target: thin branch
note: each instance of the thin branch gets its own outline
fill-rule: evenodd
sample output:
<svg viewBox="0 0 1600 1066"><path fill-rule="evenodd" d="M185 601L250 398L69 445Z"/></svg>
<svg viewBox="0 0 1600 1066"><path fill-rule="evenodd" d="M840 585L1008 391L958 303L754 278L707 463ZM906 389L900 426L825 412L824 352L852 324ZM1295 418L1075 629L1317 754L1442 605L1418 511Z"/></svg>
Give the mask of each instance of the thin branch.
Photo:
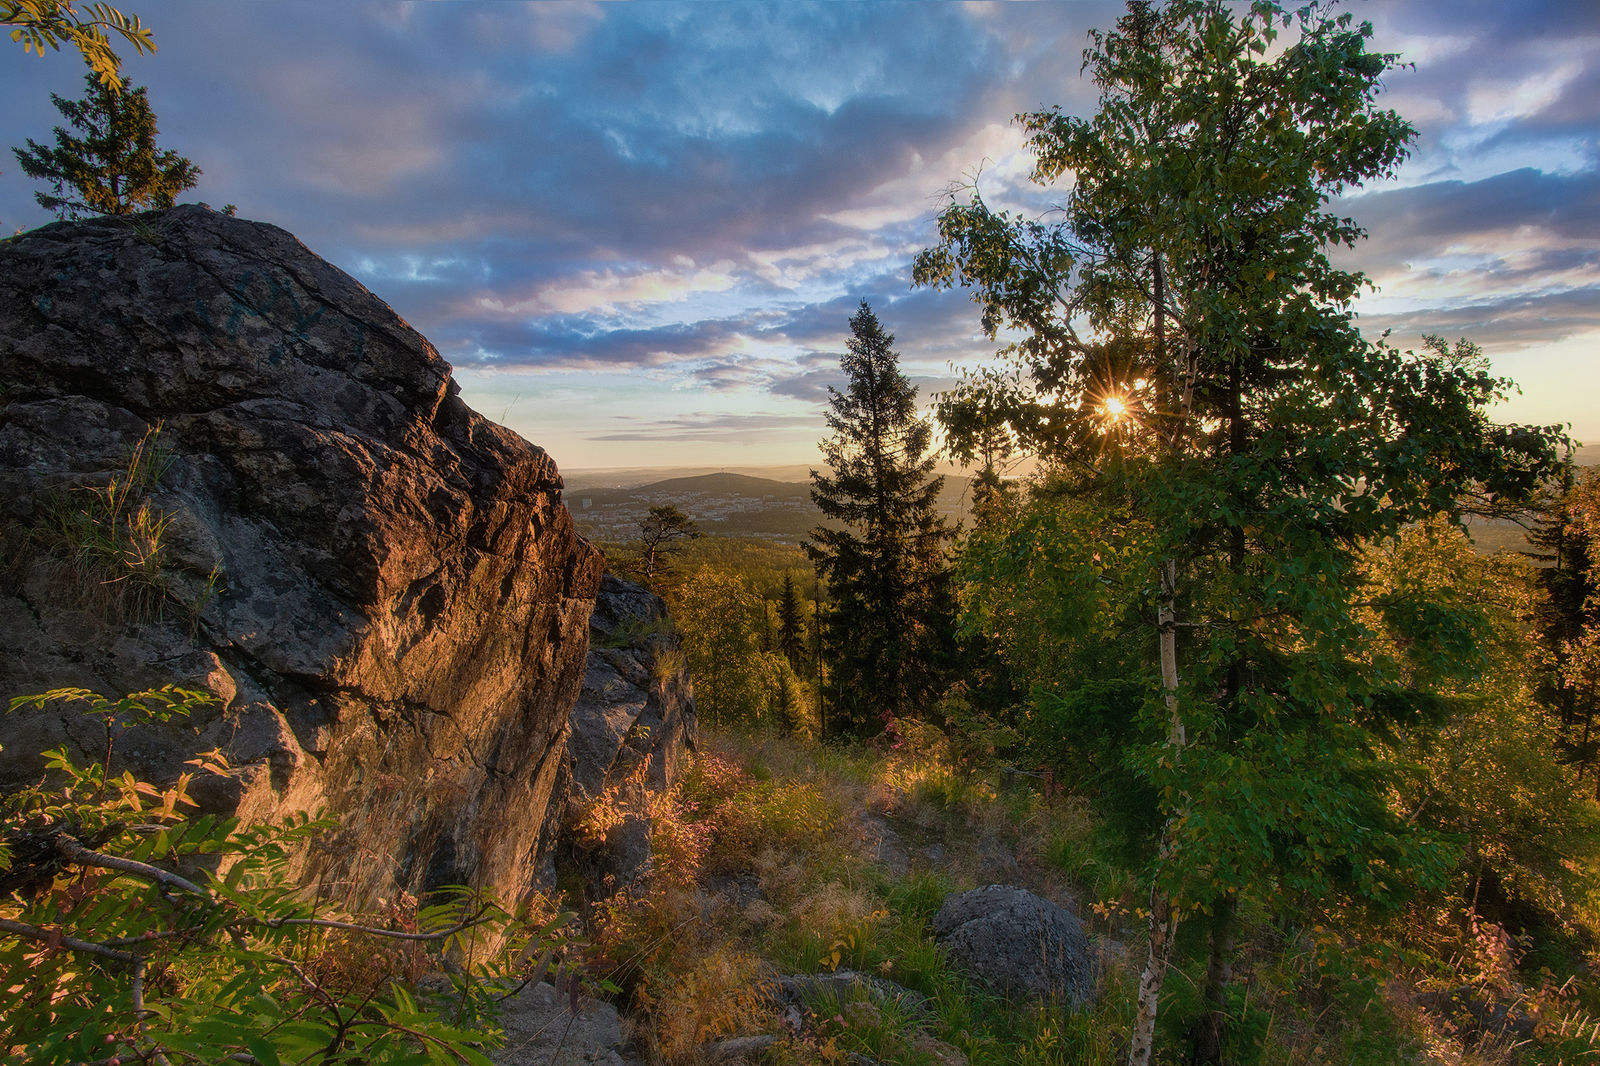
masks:
<svg viewBox="0 0 1600 1066"><path fill-rule="evenodd" d="M101 943L85 941L61 934L59 930L52 930L8 919L0 919L0 932L8 933L52 945L58 945L75 951L97 955L125 964L136 965L142 962L143 957L136 953L119 950Z"/></svg>
<svg viewBox="0 0 1600 1066"><path fill-rule="evenodd" d="M351 1022L350 1028L369 1028L375 1026L380 1026L387 1030L402 1032L416 1039L425 1046L430 1044L437 1045L439 1049L453 1056L458 1062L466 1063L470 1061L464 1053L447 1041L435 1035L387 1018L380 1019L356 1019ZM572 1025L572 1018L568 1019L568 1026ZM558 1043L557 1053L561 1050Z"/></svg>
<svg viewBox="0 0 1600 1066"><path fill-rule="evenodd" d="M146 960L142 958L134 966L132 976L130 993L137 1026L141 1036L148 1040L148 1026L146 1022L147 1011L144 1001L144 982L146 970ZM159 1066L172 1066L171 1062L159 1045L153 1042L146 1054Z"/></svg>
<svg viewBox="0 0 1600 1066"><path fill-rule="evenodd" d="M467 929L492 921L494 916L488 912L490 907L483 906L477 914L445 930L429 933L410 933L397 930L388 930L339 920L314 918L253 919L253 923L276 929L286 926L304 926L345 930L381 937L400 940L429 942L442 941Z"/></svg>
<svg viewBox="0 0 1600 1066"><path fill-rule="evenodd" d="M82 865L111 869L131 874L167 887L177 888L205 899L213 899L213 894L181 876L148 864L91 850L69 835L61 834L55 838L55 846L62 855ZM293 925L347 930L375 936L408 941L436 942L444 940L464 930L493 920L484 907L479 913L449 929L432 933L411 933L328 919L308 918L291 918L277 919L249 918L250 923L276 929Z"/></svg>
<svg viewBox="0 0 1600 1066"><path fill-rule="evenodd" d="M137 861L90 850L73 837L63 833L54 838L55 847L65 857L77 864L121 871L170 888L175 888L203 898L210 898L210 894L199 886L178 875L151 865Z"/></svg>
<svg viewBox="0 0 1600 1066"><path fill-rule="evenodd" d="M133 936L114 938L103 942L107 947L128 947L146 943L178 937L184 935L184 931L176 928L166 930L152 930Z"/></svg>
<svg viewBox="0 0 1600 1066"><path fill-rule="evenodd" d="M333 997L305 972L301 966L286 956L274 956L275 960L284 965L301 981L303 986L317 999L321 1001L326 1010L331 1013L338 1023L338 1028L342 1031L346 1024L346 1019L340 1008L340 1004Z"/></svg>

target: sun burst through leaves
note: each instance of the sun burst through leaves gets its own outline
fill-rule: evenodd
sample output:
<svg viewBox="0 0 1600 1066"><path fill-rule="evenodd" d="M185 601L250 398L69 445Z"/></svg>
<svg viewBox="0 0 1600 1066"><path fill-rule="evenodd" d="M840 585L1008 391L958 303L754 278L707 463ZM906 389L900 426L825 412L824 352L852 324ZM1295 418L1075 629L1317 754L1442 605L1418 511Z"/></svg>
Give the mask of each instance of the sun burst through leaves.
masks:
<svg viewBox="0 0 1600 1066"><path fill-rule="evenodd" d="M1142 379L1131 384L1114 384L1101 391L1094 409L1099 425L1099 432L1105 436L1126 434L1134 429L1139 421L1140 402L1135 393L1146 384Z"/></svg>

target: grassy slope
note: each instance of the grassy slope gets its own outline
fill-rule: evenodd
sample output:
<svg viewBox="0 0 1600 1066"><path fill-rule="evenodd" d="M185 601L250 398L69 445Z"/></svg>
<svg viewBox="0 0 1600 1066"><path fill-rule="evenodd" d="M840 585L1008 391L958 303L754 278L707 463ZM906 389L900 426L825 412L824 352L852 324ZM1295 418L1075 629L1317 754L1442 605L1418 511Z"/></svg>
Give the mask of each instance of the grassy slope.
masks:
<svg viewBox="0 0 1600 1066"><path fill-rule="evenodd" d="M1009 784L952 766L937 738L893 752L824 748L766 735L725 732L704 736L700 756L678 796L659 808L658 875L648 896L601 910L598 937L661 1063L699 1063L708 1041L761 1031L782 1036L762 1061L770 1063L844 1063L853 1051L884 1063L1108 1064L1123 1061L1143 935L1136 879L1102 842L1091 804L1068 794L1043 795L1039 780L1015 776ZM1600 1057L1582 1014L1557 996L1546 1003L1545 1039L1514 1054L1509 1039L1481 1038L1418 1007L1426 989L1473 984L1482 961L1464 956L1447 965L1422 960L1353 919L1339 927L1323 909L1290 924L1259 911L1246 915L1227 1062L1240 1064L1575 1063ZM1045 1006L1003 1003L962 979L932 945L928 924L947 892L997 881L1021 885L1078 911L1105 954L1097 1005L1076 1013ZM776 974L838 968L877 974L929 997L934 1008L925 1018L876 1006L827 1003L803 1034L787 1033L759 992ZM1194 922L1165 989L1160 1062L1179 1063L1204 973Z"/></svg>
<svg viewBox="0 0 1600 1066"><path fill-rule="evenodd" d="M839 1010L816 1031L785 1037L764 1062L831 1063L859 1051L885 1063L977 1063L1120 1063L1142 948L1143 926L1135 872L1103 838L1092 804L1081 796L1042 794L1037 779L976 773L955 766L937 736L916 753L821 748L770 736L717 733L705 737L699 765L667 815L661 877L648 897L600 915L599 930L663 1063L698 1062L696 1047L721 1035L779 1030L772 1009L750 990L780 972L853 968L893 979L933 999L932 1017L885 1017L882 1009ZM1462 925L1459 901L1436 901L1379 923L1330 903L1312 900L1247 914L1233 993L1231 1063L1466 1064L1600 1062L1600 1012L1583 949L1541 976L1550 953L1538 943L1510 940L1492 923ZM1000 1003L949 969L929 940L928 923L946 893L998 880L1022 885L1075 909L1107 950L1102 993L1094 1009L1076 1014ZM679 573L705 565L743 575L770 599L790 571L809 594L809 565L796 546L709 536L688 546ZM1181 1062L1204 974L1197 920L1181 930L1180 956L1164 990L1161 1062ZM1492 1011L1503 1007L1539 1028L1536 1037L1485 1034L1467 1012L1438 1009L1437 996L1454 991Z"/></svg>

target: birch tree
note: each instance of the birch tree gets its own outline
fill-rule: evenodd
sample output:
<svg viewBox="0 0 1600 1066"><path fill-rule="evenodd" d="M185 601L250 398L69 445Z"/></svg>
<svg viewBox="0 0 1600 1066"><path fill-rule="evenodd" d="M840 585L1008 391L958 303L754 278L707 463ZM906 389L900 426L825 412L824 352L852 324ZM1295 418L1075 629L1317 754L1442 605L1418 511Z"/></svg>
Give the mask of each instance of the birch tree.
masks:
<svg viewBox="0 0 1600 1066"><path fill-rule="evenodd" d="M1174 0L1163 7L1134 1L1113 30L1092 32L1083 67L1101 91L1098 110L1086 119L1053 108L1020 116L1041 186L1066 185L1059 211L1038 219L991 208L976 185L960 190L938 219L939 243L917 257L917 284L970 288L989 337L1010 342L956 391L1003 415L1011 434L1077 494L1114 500L1152 528L1156 552L1143 585L1119 590L1150 622L1150 665L1145 736L1161 737L1129 755L1159 797L1161 832L1151 843L1149 937L1128 1061L1149 1062L1161 992L1180 920L1208 922L1207 1015L1192 1036L1197 1061L1219 1062L1239 897L1346 896L1381 905L1444 866L1438 850L1389 813L1373 731L1410 706L1402 682L1361 657L1359 551L1427 515L1450 511L1469 485L1491 493L1524 491L1552 460L1556 430L1493 426L1484 411L1507 390L1470 347L1431 343L1418 354L1362 339L1351 305L1366 279L1331 263L1326 251L1364 236L1357 222L1330 209L1335 198L1397 170L1415 130L1377 102L1382 77L1399 59L1369 50L1370 26L1318 3L1292 12L1266 1L1240 12L1217 0Z"/></svg>

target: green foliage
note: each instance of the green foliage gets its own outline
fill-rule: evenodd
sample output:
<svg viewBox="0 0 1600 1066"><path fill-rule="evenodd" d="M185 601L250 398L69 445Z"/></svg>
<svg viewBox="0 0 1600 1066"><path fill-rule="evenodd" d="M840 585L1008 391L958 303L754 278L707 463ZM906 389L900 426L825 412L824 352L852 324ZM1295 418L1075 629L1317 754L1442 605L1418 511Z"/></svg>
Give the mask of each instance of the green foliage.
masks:
<svg viewBox="0 0 1600 1066"><path fill-rule="evenodd" d="M951 536L934 507L943 481L932 476L931 427L916 415L916 390L899 370L892 340L864 300L851 322L852 335L840 363L849 381L845 393L830 389L829 436L821 445L829 473L813 472L812 499L835 526L818 526L805 549L828 584L832 599L823 618L823 648L827 669L827 730L876 734L902 716L914 716L938 694L951 655L952 613L945 548Z"/></svg>
<svg viewBox="0 0 1600 1066"><path fill-rule="evenodd" d="M483 1052L495 991L482 978L504 974L550 938L559 922L534 930L470 889L447 890L423 907L407 899L389 905L387 925L361 924L301 893L290 876L293 857L334 825L299 814L276 826L244 826L236 819L196 814L188 795L192 772L165 788L109 771L109 760L84 767L63 749L46 753L47 781L0 798L0 1048L8 1058L40 1064L121 1061L301 1063L489 1063ZM108 739L116 728L178 719L212 697L169 687L111 700L83 690L58 690L11 704L83 703L82 712L105 720ZM425 1004L398 979L436 968L445 955L453 959L453 988ZM512 955L489 955L479 945L508 937ZM214 752L200 760L200 772L227 772Z"/></svg>
<svg viewBox="0 0 1600 1066"><path fill-rule="evenodd" d="M689 575L674 593L673 612L680 629L696 691L696 710L705 721L715 724L768 724L789 732L815 734L815 693L796 673L792 663L775 649L766 605L742 576L703 566Z"/></svg>
<svg viewBox="0 0 1600 1066"><path fill-rule="evenodd" d="M1372 27L1318 6L1291 13L1268 1L1240 11L1214 0L1177 0L1159 7L1134 2L1113 31L1093 33L1084 66L1102 91L1099 110L1085 119L1054 109L1022 116L1040 185L1073 176L1061 221L1049 224L992 211L975 188L939 216L940 244L917 258L916 281L936 287L969 286L989 336L1016 335L999 366L970 377L956 395L984 417L955 419L947 426L960 448L1000 424L1090 506L1129 513L1151 566L1072 597L1098 638L1136 617L1159 623L1143 640L1145 669L1133 674L1113 647L1097 676L1149 679L1122 762L1158 797L1160 834L1152 834L1152 946L1130 1062L1145 1062L1170 940L1164 913L1230 913L1237 898L1349 897L1392 908L1417 884L1438 884L1447 854L1387 803L1398 777L1380 742L1430 701L1425 678L1379 656L1361 614L1360 550L1436 513L1452 513L1463 493L1512 494L1530 489L1550 466L1559 430L1492 426L1484 411L1510 387L1489 374L1475 347L1428 338L1416 354L1364 341L1349 307L1364 279L1330 264L1325 248L1361 238L1359 225L1326 209L1336 197L1399 166L1414 131L1400 116L1375 106L1383 75L1398 57L1367 52ZM1218 1062L1226 982L1207 980L1210 1020L1196 1033L1195 1057ZM1449 613L1422 608L1409 621L1468 647L1475 639ZM1233 933L1213 922L1214 973L1225 974ZM1097 537L1062 556L1077 562L1102 545Z"/></svg>
<svg viewBox="0 0 1600 1066"><path fill-rule="evenodd" d="M1534 621L1548 660L1539 694L1555 715L1557 726L1556 750L1560 759L1593 776L1595 797L1600 798L1600 735L1595 728L1595 717L1600 708L1600 579L1594 568L1600 553L1600 475L1591 469L1579 478L1569 456L1537 509L1536 526L1529 536L1530 555L1544 564L1538 572L1538 583L1544 595L1535 610Z"/></svg>
<svg viewBox="0 0 1600 1066"><path fill-rule="evenodd" d="M1381 650L1432 703L1436 717L1394 731L1391 761L1402 769L1398 801L1416 822L1459 835L1462 842L1452 887L1470 922L1481 914L1522 933L1537 931L1549 952L1593 942L1600 930L1600 847L1596 830L1599 813L1566 769L1551 758L1559 725L1537 702L1542 651L1527 625L1537 603L1538 573L1514 555L1480 556L1458 529L1438 521L1406 530L1397 541L1369 553L1367 565Z"/></svg>
<svg viewBox="0 0 1600 1066"><path fill-rule="evenodd" d="M78 8L69 0L0 0L0 27L10 27L12 41L22 43L25 53L34 52L43 57L46 49L55 50L66 44L76 48L98 81L112 91L121 90L120 59L112 49L110 35L119 36L139 53L153 53L156 49L150 31L142 25L137 15L126 15L104 2L91 2Z"/></svg>
<svg viewBox="0 0 1600 1066"><path fill-rule="evenodd" d="M63 218L80 218L99 214L128 215L144 209L164 209L173 206L177 194L195 185L202 171L176 152L155 148L157 129L145 88L113 88L92 72L86 76L87 94L82 101L71 101L52 93L53 104L81 135L56 127L54 148L28 140L26 149L12 149L25 175L48 182L53 193L35 192L37 203Z"/></svg>
<svg viewBox="0 0 1600 1066"><path fill-rule="evenodd" d="M777 647L785 656L796 671L802 669L806 656L806 611L791 572L785 572L782 592L777 604Z"/></svg>

